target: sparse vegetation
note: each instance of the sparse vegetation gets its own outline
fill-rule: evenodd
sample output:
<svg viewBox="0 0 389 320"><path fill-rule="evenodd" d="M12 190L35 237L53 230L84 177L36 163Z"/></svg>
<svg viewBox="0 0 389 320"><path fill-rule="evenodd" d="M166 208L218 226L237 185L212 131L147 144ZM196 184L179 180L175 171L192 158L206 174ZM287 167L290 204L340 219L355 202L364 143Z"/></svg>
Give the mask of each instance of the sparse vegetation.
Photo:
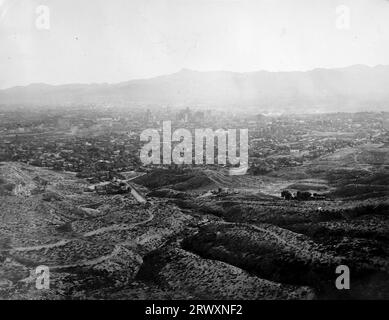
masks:
<svg viewBox="0 0 389 320"><path fill-rule="evenodd" d="M20 281L29 276L32 267L42 264L50 266L52 283L50 295L56 298L126 298L133 297L154 298L234 299L389 298L389 255L387 134L382 130L381 114L361 114L357 119L351 114L270 116L259 117L258 125L251 119L239 119L237 123L251 125L249 171L243 176L229 175L228 166L201 165L196 167L169 165L143 166L136 158L139 150L138 131L144 128L142 120L132 122L133 133L123 134L125 120L110 119L111 126L99 125L80 110L79 123L78 135L51 130L48 135L35 135L36 126L30 134L20 134L16 139L9 135L6 142L0 142L0 157L13 162L0 163L0 278L6 279L7 291L0 290L0 296L36 298L40 293ZM335 266L346 263L352 270L353 286L347 292L334 289ZM130 192L136 189L145 195L145 204ZM97 110L96 116L105 116ZM52 120L46 120L54 128Z"/></svg>

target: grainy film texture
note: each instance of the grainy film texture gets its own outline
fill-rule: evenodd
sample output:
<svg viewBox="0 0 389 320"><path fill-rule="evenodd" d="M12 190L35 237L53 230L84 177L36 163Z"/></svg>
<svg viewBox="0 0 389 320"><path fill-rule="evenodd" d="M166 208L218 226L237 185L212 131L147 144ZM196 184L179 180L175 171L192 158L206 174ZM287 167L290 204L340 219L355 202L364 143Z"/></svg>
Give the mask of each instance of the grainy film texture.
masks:
<svg viewBox="0 0 389 320"><path fill-rule="evenodd" d="M268 299L389 299L389 5L387 0L160 0L82 0L0 0L0 299L124 299L128 300L203 299L259 300Z"/></svg>

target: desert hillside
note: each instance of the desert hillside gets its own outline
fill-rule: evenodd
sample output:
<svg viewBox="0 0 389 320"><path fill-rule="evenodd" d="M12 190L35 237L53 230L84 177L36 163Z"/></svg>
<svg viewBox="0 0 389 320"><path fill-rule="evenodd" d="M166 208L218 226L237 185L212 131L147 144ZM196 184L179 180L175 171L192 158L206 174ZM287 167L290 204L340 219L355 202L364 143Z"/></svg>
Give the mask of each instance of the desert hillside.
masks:
<svg viewBox="0 0 389 320"><path fill-rule="evenodd" d="M297 299L361 297L374 298L388 297L387 284L389 280L388 247L389 232L388 215L389 203L385 197L354 201L341 197L317 201L289 201L268 194L264 186L280 178L244 176L237 178L225 177L222 171L177 171L175 175L147 174L135 179L138 191L145 194L146 203L129 193L109 195L89 191L93 184L70 173L54 171L13 162L3 162L0 166L1 205L0 256L0 298L46 298L90 298L141 299L145 297L161 299L177 298L182 299L207 297L213 299ZM335 290L333 284L334 270L338 264L346 264L354 269L354 289L346 293ZM51 273L50 291L35 290L35 268L40 265L49 266ZM182 184L195 177L212 183L212 188L207 191L201 183L197 189L190 183ZM318 165L337 158L334 154L331 158L319 160ZM329 187L338 190L328 180Z"/></svg>

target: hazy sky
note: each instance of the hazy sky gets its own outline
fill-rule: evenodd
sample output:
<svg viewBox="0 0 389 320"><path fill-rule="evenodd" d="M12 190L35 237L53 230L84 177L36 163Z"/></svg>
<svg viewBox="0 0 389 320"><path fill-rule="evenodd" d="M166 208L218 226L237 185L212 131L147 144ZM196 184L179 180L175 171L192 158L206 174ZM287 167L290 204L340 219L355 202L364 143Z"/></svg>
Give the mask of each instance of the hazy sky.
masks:
<svg viewBox="0 0 389 320"><path fill-rule="evenodd" d="M246 71L267 70L273 71L286 70L305 70L320 67L340 67L355 64L389 64L389 0L383 0L71 0L0 0L0 88L39 82L54 84L67 83L116 82L176 72L181 69ZM46 5L50 11L50 29L38 29L36 23L42 12L36 12L38 5ZM350 8L350 23L348 29L346 10L336 11L341 4ZM47 27L46 21L39 20L37 25Z"/></svg>

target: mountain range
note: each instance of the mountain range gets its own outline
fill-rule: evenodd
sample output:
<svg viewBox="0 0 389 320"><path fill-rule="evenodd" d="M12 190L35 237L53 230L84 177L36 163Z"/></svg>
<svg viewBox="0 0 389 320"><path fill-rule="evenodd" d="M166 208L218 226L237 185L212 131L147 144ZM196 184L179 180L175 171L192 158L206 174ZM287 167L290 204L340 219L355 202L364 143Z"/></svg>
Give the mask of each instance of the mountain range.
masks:
<svg viewBox="0 0 389 320"><path fill-rule="evenodd" d="M176 73L146 79L134 80L113 84L81 84L49 85L40 83L0 90L0 105L18 104L29 105L107 104L134 105L146 104L157 105L209 107L242 107L271 112L283 111L290 112L326 112L343 111L347 112L362 111L383 111L389 109L389 66L382 65L371 67L360 65L355 65L349 67L333 69L316 69L309 71L275 72L262 71L241 73L224 71L209 71L203 72L184 69Z"/></svg>

